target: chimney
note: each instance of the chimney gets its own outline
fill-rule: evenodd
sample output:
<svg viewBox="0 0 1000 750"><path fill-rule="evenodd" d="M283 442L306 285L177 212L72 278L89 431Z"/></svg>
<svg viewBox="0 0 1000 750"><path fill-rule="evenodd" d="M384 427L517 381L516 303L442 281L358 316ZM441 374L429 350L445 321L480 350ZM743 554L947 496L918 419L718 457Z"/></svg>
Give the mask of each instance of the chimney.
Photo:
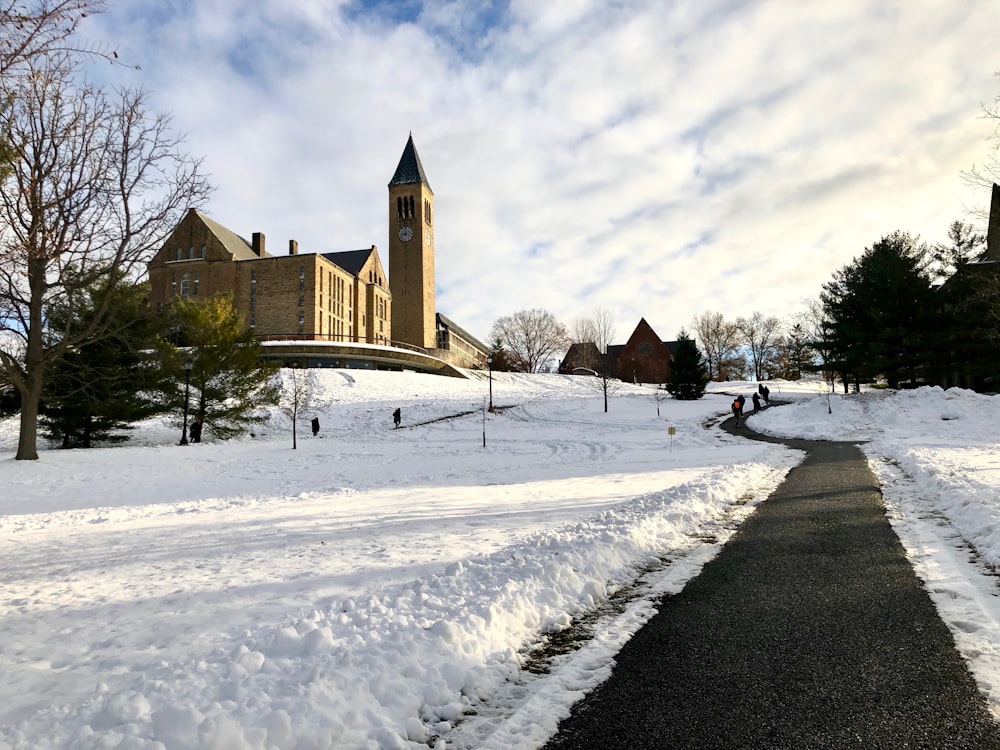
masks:
<svg viewBox="0 0 1000 750"><path fill-rule="evenodd" d="M298 255L298 242L294 239L289 241L289 255Z"/></svg>
<svg viewBox="0 0 1000 750"><path fill-rule="evenodd" d="M994 183L992 187L991 204L989 215L987 237L987 249L985 258L989 260L1000 260L1000 186Z"/></svg>
<svg viewBox="0 0 1000 750"><path fill-rule="evenodd" d="M254 232L252 236L252 248L254 253L259 257L265 257L265 235L260 232Z"/></svg>

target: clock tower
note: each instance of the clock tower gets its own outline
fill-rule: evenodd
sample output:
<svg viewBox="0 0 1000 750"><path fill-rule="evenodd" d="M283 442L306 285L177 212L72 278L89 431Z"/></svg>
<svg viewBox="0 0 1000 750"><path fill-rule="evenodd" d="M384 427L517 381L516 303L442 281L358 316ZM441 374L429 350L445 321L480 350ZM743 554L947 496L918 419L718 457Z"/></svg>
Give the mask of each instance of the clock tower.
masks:
<svg viewBox="0 0 1000 750"><path fill-rule="evenodd" d="M429 349L437 349L434 265L433 206L434 197L415 147L411 132L394 175L388 184L389 196L389 283L392 296L392 336L394 340Z"/></svg>

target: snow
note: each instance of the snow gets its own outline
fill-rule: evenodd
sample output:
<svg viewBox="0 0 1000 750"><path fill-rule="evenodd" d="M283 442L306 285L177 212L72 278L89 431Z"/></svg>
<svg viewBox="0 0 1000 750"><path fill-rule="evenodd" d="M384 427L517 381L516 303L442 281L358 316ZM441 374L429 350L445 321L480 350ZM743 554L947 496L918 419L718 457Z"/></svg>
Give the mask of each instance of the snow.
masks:
<svg viewBox="0 0 1000 750"><path fill-rule="evenodd" d="M302 414L294 451L289 422L276 412L253 438L179 446L176 424L143 424L127 446L87 450L42 450L39 462L13 461L17 421L0 421L2 487L0 520L0 748L242 749L247 748L535 748L544 743L578 698L608 676L621 645L655 613L653 601L688 582L802 457L798 451L728 435L717 427L735 392L751 393L754 383L715 384L702 401L657 403L649 388L627 385L611 398L608 414L590 377L493 373L493 398L501 413L486 413L487 378L458 379L413 373L319 370L319 407ZM1000 707L1000 637L992 566L1000 564L1000 522L996 505L1000 466L990 437L1000 399L959 391L874 392L828 398L817 384L771 383L771 397L792 402L749 418L756 430L820 438L861 440L883 484L890 516L988 699ZM545 658L548 637L586 625L575 650ZM403 427L393 430L391 412L402 408ZM313 415L322 421L318 438L307 428Z"/></svg>

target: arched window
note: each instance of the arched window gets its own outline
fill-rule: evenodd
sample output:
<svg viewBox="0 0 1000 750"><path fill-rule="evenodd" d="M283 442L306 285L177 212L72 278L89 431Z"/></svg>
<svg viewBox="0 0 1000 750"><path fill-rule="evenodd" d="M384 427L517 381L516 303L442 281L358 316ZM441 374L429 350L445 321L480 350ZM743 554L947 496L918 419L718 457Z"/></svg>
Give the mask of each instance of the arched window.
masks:
<svg viewBox="0 0 1000 750"><path fill-rule="evenodd" d="M413 196L408 197L409 207L409 217L416 217L415 210L415 204Z"/></svg>
<svg viewBox="0 0 1000 750"><path fill-rule="evenodd" d="M424 219L429 226L432 222L432 218L431 207L429 200L425 199L424 204Z"/></svg>
<svg viewBox="0 0 1000 750"><path fill-rule="evenodd" d="M397 218L403 218L403 201L401 197L397 197Z"/></svg>

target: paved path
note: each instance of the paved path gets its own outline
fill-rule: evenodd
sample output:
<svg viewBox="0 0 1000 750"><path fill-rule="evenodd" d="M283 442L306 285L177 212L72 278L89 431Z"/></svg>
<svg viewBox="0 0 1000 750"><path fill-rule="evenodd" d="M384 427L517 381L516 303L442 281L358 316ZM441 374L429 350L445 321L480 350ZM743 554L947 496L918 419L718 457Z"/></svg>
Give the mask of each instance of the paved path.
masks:
<svg viewBox="0 0 1000 750"><path fill-rule="evenodd" d="M664 599L656 616L623 648L611 678L576 706L546 750L588 749L661 750L724 748L853 748L1000 749L1000 733L940 618L904 555L901 544L886 519L877 483L859 449L853 444L776 440L809 450L807 458L741 527L714 560L678 594Z"/></svg>

